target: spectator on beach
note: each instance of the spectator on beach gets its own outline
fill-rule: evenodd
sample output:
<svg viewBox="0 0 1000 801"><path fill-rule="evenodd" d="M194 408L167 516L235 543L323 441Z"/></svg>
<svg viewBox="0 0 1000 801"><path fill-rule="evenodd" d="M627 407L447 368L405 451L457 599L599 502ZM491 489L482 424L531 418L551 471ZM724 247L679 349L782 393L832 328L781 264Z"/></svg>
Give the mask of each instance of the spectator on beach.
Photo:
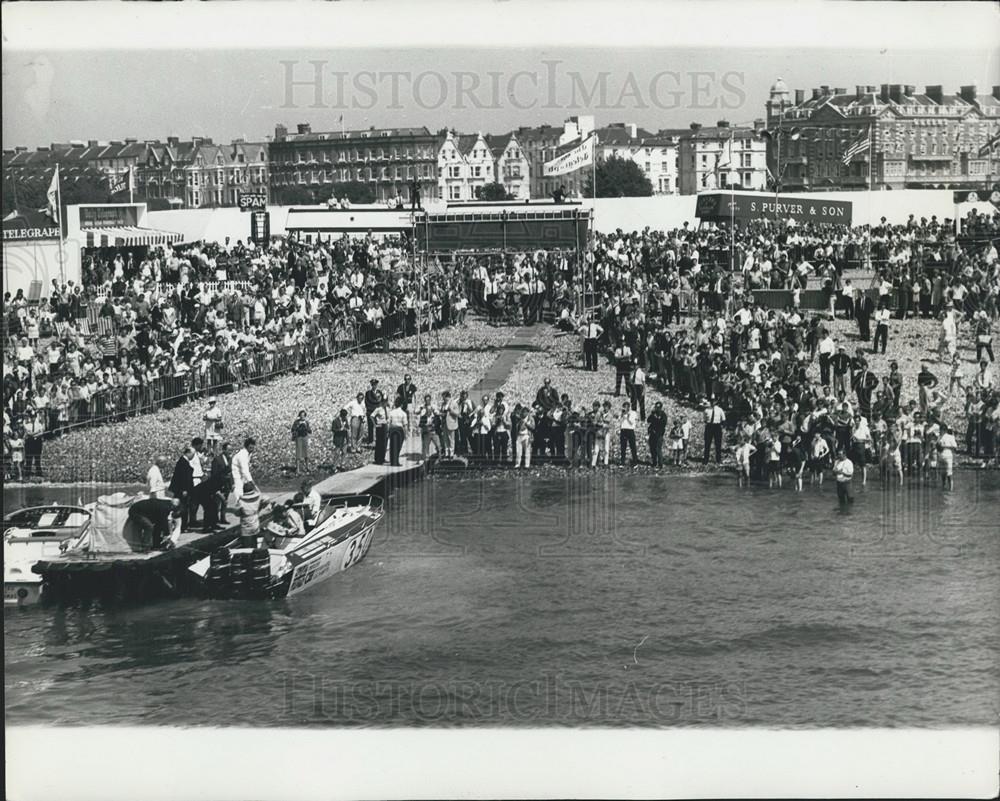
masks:
<svg viewBox="0 0 1000 801"><path fill-rule="evenodd" d="M218 408L216 396L212 396L207 399L208 408L203 416L203 421L205 425L205 441L207 450L214 456L218 451L221 445L224 425L221 410Z"/></svg>
<svg viewBox="0 0 1000 801"><path fill-rule="evenodd" d="M365 422L368 414L365 402L365 394L359 392L353 400L349 402L345 409L348 415L349 425L349 436L347 452L351 453L360 452L362 439L365 428Z"/></svg>
<svg viewBox="0 0 1000 801"><path fill-rule="evenodd" d="M295 447L295 473L308 472L310 468L309 463L309 438L311 434L311 427L308 421L306 410L300 410L291 427L291 437Z"/></svg>

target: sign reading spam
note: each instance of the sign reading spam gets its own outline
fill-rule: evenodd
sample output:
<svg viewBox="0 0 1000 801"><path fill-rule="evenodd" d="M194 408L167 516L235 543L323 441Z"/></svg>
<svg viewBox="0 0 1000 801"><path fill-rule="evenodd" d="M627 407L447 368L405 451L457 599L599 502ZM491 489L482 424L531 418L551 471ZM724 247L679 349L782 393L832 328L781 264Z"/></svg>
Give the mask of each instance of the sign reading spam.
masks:
<svg viewBox="0 0 1000 801"><path fill-rule="evenodd" d="M810 198L804 195L780 195L776 198L772 195L718 192L702 193L697 196L695 216L704 221L727 221L734 218L738 221L745 222L749 220L776 219L784 220L791 219L801 222L850 225L852 218L852 203L848 201L838 201Z"/></svg>

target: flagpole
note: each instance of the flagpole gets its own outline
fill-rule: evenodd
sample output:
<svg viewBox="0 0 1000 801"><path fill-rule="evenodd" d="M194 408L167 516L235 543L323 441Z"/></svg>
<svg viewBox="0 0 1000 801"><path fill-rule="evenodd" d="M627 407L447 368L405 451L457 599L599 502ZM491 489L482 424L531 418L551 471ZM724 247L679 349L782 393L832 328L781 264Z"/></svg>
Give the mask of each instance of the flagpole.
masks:
<svg viewBox="0 0 1000 801"><path fill-rule="evenodd" d="M130 165L128 168L127 176L129 192L129 202L131 205L134 201L133 192L134 194L134 184L133 167Z"/></svg>
<svg viewBox="0 0 1000 801"><path fill-rule="evenodd" d="M61 185L61 180L59 172L59 164L57 163L55 168L56 186L56 193L57 197L56 210L59 233L59 248L60 278L61 282L65 284L65 262L64 239L62 212Z"/></svg>
<svg viewBox="0 0 1000 801"><path fill-rule="evenodd" d="M873 164L875 156L874 145L874 133L875 125L874 118L869 130L868 174L868 188L869 224L867 242L867 266L870 272L872 269L871 250L872 212Z"/></svg>

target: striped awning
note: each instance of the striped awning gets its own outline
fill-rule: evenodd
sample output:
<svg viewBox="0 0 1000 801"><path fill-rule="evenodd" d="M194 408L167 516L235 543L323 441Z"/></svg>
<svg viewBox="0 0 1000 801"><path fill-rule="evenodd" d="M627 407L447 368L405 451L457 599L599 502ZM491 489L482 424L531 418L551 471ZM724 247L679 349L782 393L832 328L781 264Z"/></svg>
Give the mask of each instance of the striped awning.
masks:
<svg viewBox="0 0 1000 801"><path fill-rule="evenodd" d="M94 228L85 230L87 248L104 247L156 246L182 242L183 234L146 228L129 226L123 227Z"/></svg>

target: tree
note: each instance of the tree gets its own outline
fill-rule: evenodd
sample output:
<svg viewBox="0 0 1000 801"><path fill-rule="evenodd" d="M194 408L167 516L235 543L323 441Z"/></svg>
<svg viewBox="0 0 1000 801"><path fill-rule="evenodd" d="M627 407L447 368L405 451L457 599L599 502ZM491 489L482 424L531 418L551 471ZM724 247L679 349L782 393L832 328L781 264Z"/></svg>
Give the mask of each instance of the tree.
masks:
<svg viewBox="0 0 1000 801"><path fill-rule="evenodd" d="M618 157L613 156L597 165L596 171L597 185L597 197L603 198L616 197L644 197L653 195L652 184L635 162ZM584 196L593 198L593 177L588 176L584 189Z"/></svg>
<svg viewBox="0 0 1000 801"><path fill-rule="evenodd" d="M508 192L502 184L495 182L476 188L476 199L484 201L508 201L514 199L513 195Z"/></svg>

